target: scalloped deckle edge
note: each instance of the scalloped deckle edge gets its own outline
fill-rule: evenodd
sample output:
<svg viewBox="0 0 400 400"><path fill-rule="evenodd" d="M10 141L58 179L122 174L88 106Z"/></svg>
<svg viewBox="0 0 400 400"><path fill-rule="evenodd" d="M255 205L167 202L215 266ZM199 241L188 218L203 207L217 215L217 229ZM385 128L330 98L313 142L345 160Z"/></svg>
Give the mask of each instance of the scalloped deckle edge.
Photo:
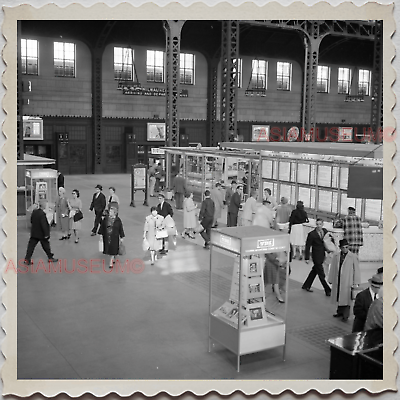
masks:
<svg viewBox="0 0 400 400"><path fill-rule="evenodd" d="M324 1L310 7L298 1L286 7L274 2L261 7L249 2L235 7L227 3L220 3L212 7L199 3L184 7L177 3L169 4L163 7L150 3L137 7L125 3L111 8L103 4L87 7L77 4L62 8L52 4L37 8L27 5L3 8L5 16L2 29L6 42L3 52L6 69L2 80L7 92L2 102L6 117L2 130L6 138L2 153L7 164L2 175L6 189L2 197L7 214L2 227L7 236L1 250L6 260L3 265L17 259L15 243L17 239L16 218L16 64L16 20L21 19L69 19L142 19L210 19L243 19L247 20L260 19L264 14L266 19L273 20L281 19L312 20L334 19L341 20L365 20L382 19L384 23L384 119L386 127L395 127L395 121L391 111L395 103L395 97L391 87L396 76L390 62L396 53L391 37L395 29L393 14L393 5L382 5L372 2L359 7L350 2L333 7ZM6 359L2 370L3 394L26 396L38 393L51 397L63 392L74 398L87 392L100 397L114 392L124 397L139 392L151 396L164 392L174 396L189 392L199 395L204 395L213 391L225 395L238 391L248 394L255 394L261 391L276 395L288 390L299 395L313 390L325 394L339 389L346 393L354 393L362 388L375 393L396 389L397 365L392 355L398 343L392 329L398 321L392 305L398 296L393 282L396 272L396 266L392 257L396 249L396 242L392 233L397 223L393 209L396 197L392 183L397 175L392 160L396 153L395 134L384 144L384 221L385 297L384 301L385 319L385 360L383 381L331 381L327 380L293 381L239 381L235 380L213 381L176 381L92 380L17 380L16 337L16 311L17 307L16 288L17 276L3 268L3 279L7 286L1 298L6 311L1 324L7 335L1 346Z"/></svg>

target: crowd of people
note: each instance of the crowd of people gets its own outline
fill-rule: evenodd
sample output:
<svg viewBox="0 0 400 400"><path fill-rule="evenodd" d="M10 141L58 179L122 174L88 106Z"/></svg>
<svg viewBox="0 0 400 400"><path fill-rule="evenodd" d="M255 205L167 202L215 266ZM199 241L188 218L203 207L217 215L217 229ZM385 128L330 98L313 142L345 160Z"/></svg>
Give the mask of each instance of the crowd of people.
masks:
<svg viewBox="0 0 400 400"><path fill-rule="evenodd" d="M199 208L193 199L193 193L188 190L183 175L179 173L173 178L172 185L176 210L183 210L183 223L182 238L194 239L198 232L203 239L205 249L210 249L211 229L217 227L222 215L222 210L226 207L226 227L259 225L268 228L289 233L290 249L289 262L294 259L303 260L308 264L312 260L312 267L301 288L311 293L314 280L318 276L326 294L338 308L333 316L345 322L349 319L352 301L355 300L353 332L382 325L383 295L382 269L370 279L368 288L355 295L361 282L358 255L363 242L361 219L357 216L353 207L348 207L348 215L341 219L345 237L336 246L332 237L324 226L322 218L316 218L316 227L306 235L304 224L310 222L302 202L298 201L294 210L289 204L288 199L283 196L278 204L273 197L269 188L264 188L262 201L258 202L258 190L252 189L244 202L243 185L232 180L228 188L223 188L219 181L212 190L206 190ZM118 215L120 202L115 187L110 187L108 196L104 196L102 185L96 184L89 210L94 212L94 223L91 232L92 237L101 234L100 245L103 254L110 256L109 267L113 268L117 256L123 254L125 235L122 222ZM158 204L150 208L150 214L145 218L143 234L143 249L149 252L152 266L160 255L167 256L171 237L175 245L178 232L173 218L174 210L161 191L162 185L157 183L157 164L149 170L149 193L151 197L157 192ZM73 189L69 198L64 187L64 177L59 175L58 181L59 185L54 218L60 234L59 240L69 240L73 233L75 243L79 243L82 228L83 208L79 190ZM31 214L31 235L26 252L25 263L30 266L35 246L40 242L50 261L56 262L50 247L50 225L45 212L47 201L42 199ZM279 272L286 263L278 252L265 255L265 283L271 285L277 299L280 303L284 302L279 289Z"/></svg>

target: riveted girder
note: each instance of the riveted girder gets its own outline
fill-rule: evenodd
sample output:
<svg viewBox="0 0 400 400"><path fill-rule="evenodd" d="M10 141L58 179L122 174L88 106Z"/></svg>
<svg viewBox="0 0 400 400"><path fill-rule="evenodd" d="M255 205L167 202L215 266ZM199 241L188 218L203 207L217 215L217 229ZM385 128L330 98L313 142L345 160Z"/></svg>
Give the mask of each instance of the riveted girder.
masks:
<svg viewBox="0 0 400 400"><path fill-rule="evenodd" d="M23 131L23 108L22 89L21 58L21 21L17 21L17 81L18 85L17 90L17 160L24 160Z"/></svg>
<svg viewBox="0 0 400 400"><path fill-rule="evenodd" d="M237 134L237 116L236 109L237 103L238 65L239 43L239 21L222 21L221 66L221 142L225 141L229 139L229 134Z"/></svg>
<svg viewBox="0 0 400 400"><path fill-rule="evenodd" d="M166 136L165 140L166 146L173 147L179 146L179 109L178 105L180 94L180 49L181 31L185 21L178 21L168 20L164 22L164 27L166 35Z"/></svg>
<svg viewBox="0 0 400 400"><path fill-rule="evenodd" d="M217 110L218 74L218 64L219 58L214 58L208 62L208 97L207 110L208 132L208 137L206 143L212 146L217 146L218 139L216 136L216 124Z"/></svg>

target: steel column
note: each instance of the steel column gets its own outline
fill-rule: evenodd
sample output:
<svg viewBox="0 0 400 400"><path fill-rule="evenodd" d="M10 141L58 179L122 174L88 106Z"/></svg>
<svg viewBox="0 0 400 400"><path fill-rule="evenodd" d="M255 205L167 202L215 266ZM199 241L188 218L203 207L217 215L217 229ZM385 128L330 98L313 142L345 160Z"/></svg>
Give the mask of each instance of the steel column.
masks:
<svg viewBox="0 0 400 400"><path fill-rule="evenodd" d="M232 134L236 135L237 131L237 115L236 111L237 103L237 91L238 79L237 81L238 69L239 41L239 21L222 21L222 28L221 62L221 141L223 142L229 139L229 135Z"/></svg>
<svg viewBox="0 0 400 400"><path fill-rule="evenodd" d="M178 105L180 94L180 47L181 31L185 21L168 20L164 22L164 27L166 34L166 130L165 145L171 147L179 147L179 109Z"/></svg>
<svg viewBox="0 0 400 400"><path fill-rule="evenodd" d="M375 33L373 63L371 86L371 125L372 133L374 142L377 143L381 142L383 126L383 93L382 89L383 83L382 65L383 57L383 21L375 21Z"/></svg>
<svg viewBox="0 0 400 400"><path fill-rule="evenodd" d="M24 158L23 130L23 107L22 84L22 69L21 54L21 20L18 20L17 23L17 160L23 160Z"/></svg>
<svg viewBox="0 0 400 400"><path fill-rule="evenodd" d="M207 127L207 131L206 146L216 146L218 141L219 141L216 134L217 105L218 85L218 64L219 58L214 58L208 61L208 75L207 106L207 119L208 123Z"/></svg>

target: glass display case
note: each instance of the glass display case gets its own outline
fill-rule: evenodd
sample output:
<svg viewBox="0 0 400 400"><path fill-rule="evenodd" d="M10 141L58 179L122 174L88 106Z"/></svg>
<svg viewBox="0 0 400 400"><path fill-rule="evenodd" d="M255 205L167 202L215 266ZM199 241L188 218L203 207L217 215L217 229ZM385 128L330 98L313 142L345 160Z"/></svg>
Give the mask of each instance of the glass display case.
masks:
<svg viewBox="0 0 400 400"><path fill-rule="evenodd" d="M53 219L56 199L58 195L57 184L57 171L52 169L27 169L25 175L25 201L27 220L28 226L30 222L30 216L32 212L38 205L39 200L44 199L48 201L47 207L45 211L48 218L49 224Z"/></svg>
<svg viewBox="0 0 400 400"><path fill-rule="evenodd" d="M217 342L237 355L237 370L240 371L240 357L244 355L258 352L277 347L283 347L283 360L285 356L286 330L286 319L288 296L289 234L257 226L247 226L213 229L211 233L210 275L209 322L209 351L211 351L213 342Z"/></svg>

